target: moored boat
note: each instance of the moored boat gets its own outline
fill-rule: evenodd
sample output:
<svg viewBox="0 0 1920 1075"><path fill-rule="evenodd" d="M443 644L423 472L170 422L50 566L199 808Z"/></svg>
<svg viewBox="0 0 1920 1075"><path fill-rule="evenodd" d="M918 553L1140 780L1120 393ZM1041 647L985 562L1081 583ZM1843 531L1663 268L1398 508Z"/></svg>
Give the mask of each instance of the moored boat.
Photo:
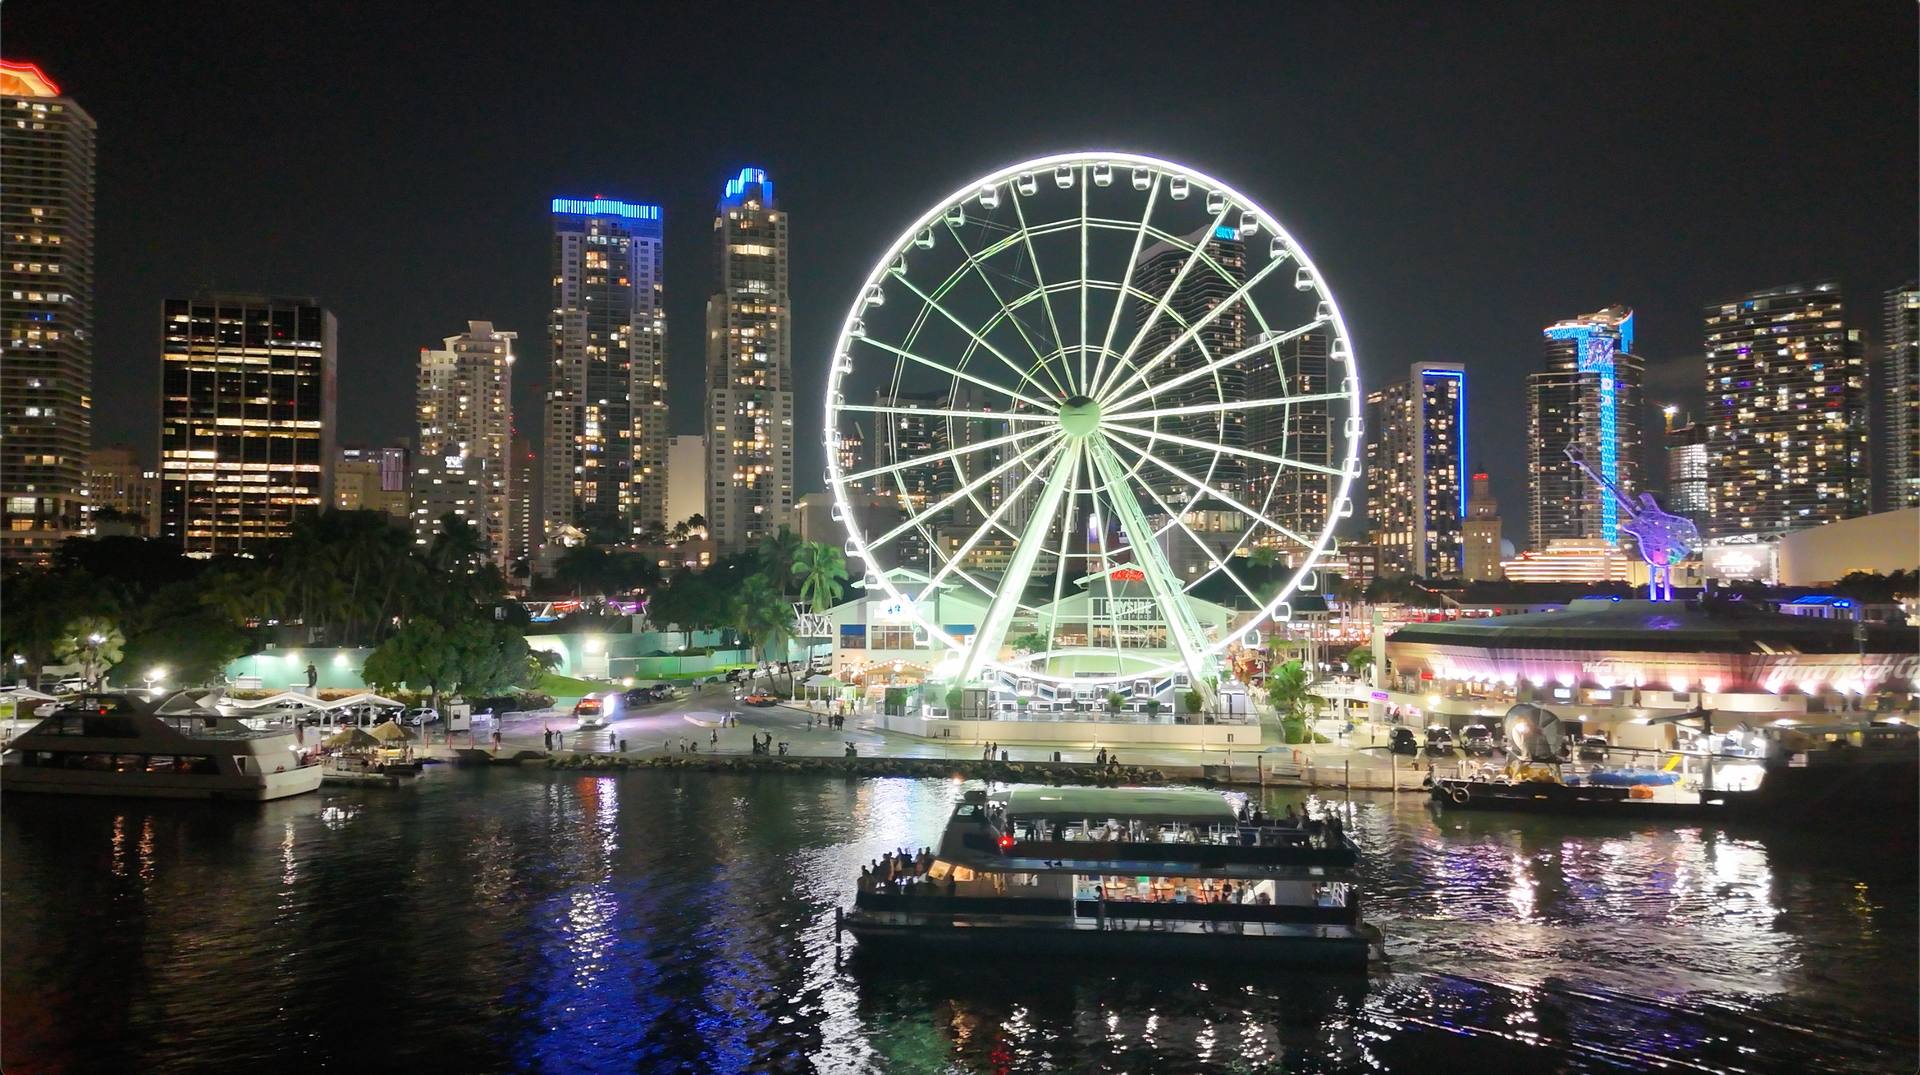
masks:
<svg viewBox="0 0 1920 1075"><path fill-rule="evenodd" d="M1379 931L1361 921L1356 849L1336 820L1243 818L1221 794L1197 789L1045 787L999 793L969 792L950 818L937 850L862 878L854 909L842 923L866 947L1141 958L1181 958L1307 964L1363 969L1380 945Z"/></svg>
<svg viewBox="0 0 1920 1075"><path fill-rule="evenodd" d="M0 790L50 794L266 801L314 791L321 785L322 769L300 751L294 732L289 728L256 727L198 704L182 691L155 701L112 692L89 694L65 705L13 741L0 760Z"/></svg>

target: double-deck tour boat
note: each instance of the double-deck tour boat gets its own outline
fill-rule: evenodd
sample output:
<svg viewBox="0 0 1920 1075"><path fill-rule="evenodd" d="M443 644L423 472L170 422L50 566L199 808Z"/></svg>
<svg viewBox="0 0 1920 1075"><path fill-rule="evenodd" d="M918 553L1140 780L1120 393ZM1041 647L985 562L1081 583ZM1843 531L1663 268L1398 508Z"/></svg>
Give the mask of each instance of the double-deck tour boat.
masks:
<svg viewBox="0 0 1920 1075"><path fill-rule="evenodd" d="M889 858L877 874L863 874L854 910L840 921L866 947L912 946L1041 954L1199 959L1328 965L1364 969L1380 942L1379 931L1361 920L1355 848L1336 820L1243 818L1221 794L1197 789L1042 788L967 792L946 825L938 849L904 859Z"/></svg>
<svg viewBox="0 0 1920 1075"><path fill-rule="evenodd" d="M324 771L302 754L292 729L258 728L199 704L182 691L157 700L112 693L87 694L61 708L13 741L0 760L0 790L54 794L266 801L317 790Z"/></svg>

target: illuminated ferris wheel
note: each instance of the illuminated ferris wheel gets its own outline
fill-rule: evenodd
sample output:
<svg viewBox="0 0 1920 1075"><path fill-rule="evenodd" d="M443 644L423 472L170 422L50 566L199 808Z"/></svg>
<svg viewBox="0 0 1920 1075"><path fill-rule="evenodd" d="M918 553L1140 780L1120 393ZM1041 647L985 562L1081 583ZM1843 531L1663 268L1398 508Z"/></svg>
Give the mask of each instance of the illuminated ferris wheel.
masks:
<svg viewBox="0 0 1920 1075"><path fill-rule="evenodd" d="M933 207L891 245L862 286L839 335L826 398L828 478L850 559L866 569L866 586L920 636L954 654L960 683L991 673L1087 686L1184 673L1199 681L1225 649L1290 611L1289 598L1312 580L1359 472L1362 400L1351 344L1336 302L1309 258L1269 212L1218 180L1167 161L1121 153L1074 153L1031 160L982 177ZM1200 612L1230 606L1244 610L1230 619Z"/></svg>

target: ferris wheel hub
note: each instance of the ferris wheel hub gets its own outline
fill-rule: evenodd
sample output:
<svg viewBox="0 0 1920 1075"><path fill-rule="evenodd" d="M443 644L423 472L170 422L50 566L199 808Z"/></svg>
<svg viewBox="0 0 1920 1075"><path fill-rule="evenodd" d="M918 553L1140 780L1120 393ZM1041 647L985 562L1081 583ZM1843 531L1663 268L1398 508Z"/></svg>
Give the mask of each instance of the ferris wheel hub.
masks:
<svg viewBox="0 0 1920 1075"><path fill-rule="evenodd" d="M1084 396L1073 396L1062 405L1058 413L1059 420L1064 431L1072 437L1083 438L1095 432L1100 427L1101 409L1099 402Z"/></svg>

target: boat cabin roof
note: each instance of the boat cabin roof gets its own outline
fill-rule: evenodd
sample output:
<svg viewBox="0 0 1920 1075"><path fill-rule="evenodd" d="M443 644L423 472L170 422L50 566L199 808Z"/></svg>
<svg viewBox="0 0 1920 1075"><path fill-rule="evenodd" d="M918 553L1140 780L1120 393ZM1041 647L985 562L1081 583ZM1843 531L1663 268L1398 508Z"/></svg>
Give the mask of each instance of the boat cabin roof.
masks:
<svg viewBox="0 0 1920 1075"><path fill-rule="evenodd" d="M1202 825L1236 825L1238 817L1230 804L1219 794L1199 789L1143 788L1048 787L1015 789L1001 795L1009 818L1052 820L1069 820L1123 818Z"/></svg>

